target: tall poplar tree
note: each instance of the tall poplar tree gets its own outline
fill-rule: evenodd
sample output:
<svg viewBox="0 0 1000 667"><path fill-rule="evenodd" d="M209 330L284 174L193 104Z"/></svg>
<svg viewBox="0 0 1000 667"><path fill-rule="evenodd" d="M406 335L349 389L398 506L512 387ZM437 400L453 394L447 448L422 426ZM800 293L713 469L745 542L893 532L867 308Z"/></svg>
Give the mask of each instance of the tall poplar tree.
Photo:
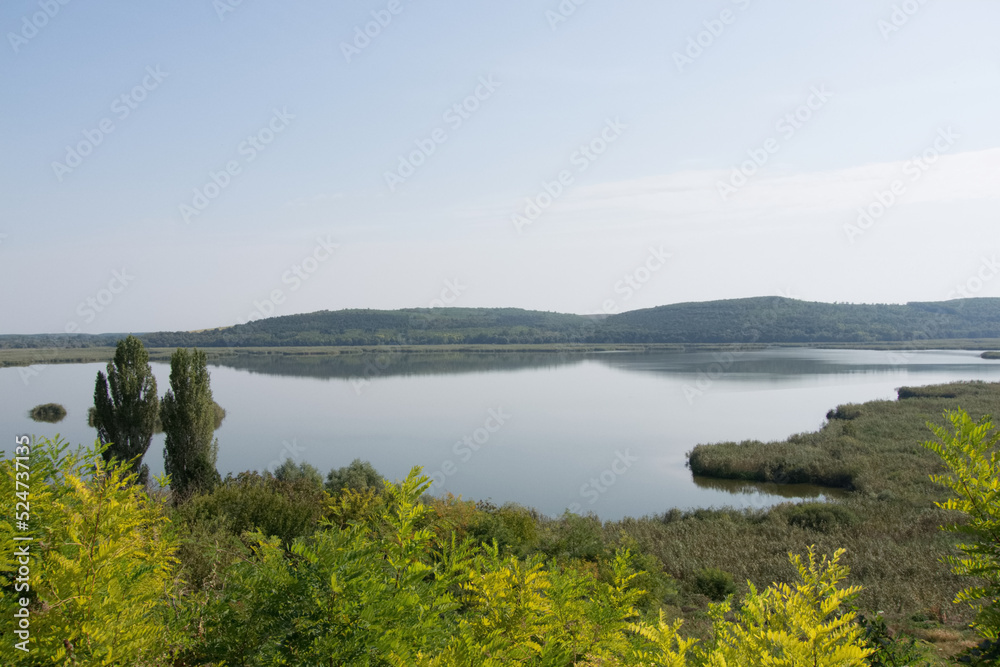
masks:
<svg viewBox="0 0 1000 667"><path fill-rule="evenodd" d="M156 425L159 406L156 381L149 364L149 355L141 341L132 335L117 343L114 359L107 366L107 375L99 371L95 384L93 424L97 430L101 443L108 446L102 457L109 463L113 458L128 463L131 470L139 474L140 481L144 483L148 468L141 466L142 459L150 444Z"/></svg>
<svg viewBox="0 0 1000 667"><path fill-rule="evenodd" d="M171 358L170 388L162 400L160 411L161 423L166 436L164 453L165 471L170 477L170 486L176 499L183 499L199 491L208 491L220 481L216 466L218 442L214 437L215 411L205 353L196 349L189 351L178 348Z"/></svg>

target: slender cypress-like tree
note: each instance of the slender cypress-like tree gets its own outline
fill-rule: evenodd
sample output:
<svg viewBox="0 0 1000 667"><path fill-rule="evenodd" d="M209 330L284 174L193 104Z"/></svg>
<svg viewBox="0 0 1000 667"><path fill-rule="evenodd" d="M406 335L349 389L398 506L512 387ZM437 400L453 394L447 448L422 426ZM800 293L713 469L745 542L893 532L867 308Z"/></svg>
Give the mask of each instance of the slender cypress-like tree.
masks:
<svg viewBox="0 0 1000 667"><path fill-rule="evenodd" d="M118 341L114 358L107 366L107 375L99 371L95 385L93 422L101 442L108 446L103 455L109 463L113 458L130 464L130 470L139 474L140 483L146 480L148 467L142 465L142 459L150 444L156 425L159 407L156 381L148 362L149 356L141 341L130 334L126 339Z"/></svg>
<svg viewBox="0 0 1000 667"><path fill-rule="evenodd" d="M205 352L196 349L189 351L178 348L171 358L170 388L163 398L160 410L161 423L166 436L164 453L165 471L170 477L170 486L176 499L183 499L197 492L211 490L220 480L216 467L218 441L214 438L215 412Z"/></svg>

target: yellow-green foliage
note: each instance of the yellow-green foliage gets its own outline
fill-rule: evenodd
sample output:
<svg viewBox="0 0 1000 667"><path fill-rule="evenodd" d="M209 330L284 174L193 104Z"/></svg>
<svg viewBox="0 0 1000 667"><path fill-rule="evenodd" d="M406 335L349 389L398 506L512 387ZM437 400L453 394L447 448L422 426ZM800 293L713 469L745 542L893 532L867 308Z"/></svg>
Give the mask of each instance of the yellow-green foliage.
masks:
<svg viewBox="0 0 1000 667"><path fill-rule="evenodd" d="M713 607L713 638L703 642L681 636L681 624L654 607L649 614L640 582L651 580L635 566L644 562L625 547L595 562L572 558L521 557L470 536L464 540L439 526L440 510L419 502L430 481L415 468L401 484L385 484L382 492L350 492L329 507L329 519L318 531L289 541L257 532L242 535L250 550L225 567L202 592L183 594L174 573L176 540L160 505L117 464L105 467L98 451L65 456L64 445L46 444L32 456L32 516L36 549L32 567L32 664L149 666L156 665L354 665L403 667L602 666L728 667L750 665L847 667L865 665L859 630L843 606L859 589L838 587L847 573L838 551L832 559L791 556L800 582L751 591L741 604L729 600ZM6 517L0 518L0 565L3 618L12 618L15 602L7 593L11 584L13 527ZM17 664L11 639L6 622L0 632L2 664ZM0 493L13 494L13 473L6 464Z"/></svg>
<svg viewBox="0 0 1000 667"><path fill-rule="evenodd" d="M962 409L944 412L954 431L934 424L927 424L941 442L928 441L923 445L938 454L948 469L947 474L931 475L933 481L948 488L954 495L944 502L937 503L940 508L962 512L968 519L967 523L947 525L945 529L968 535L971 541L957 545L965 557L948 556L946 560L957 575L977 577L982 583L965 588L955 599L955 603L967 603L979 612L975 626L984 636L995 639L1000 635L1000 531L1000 453L997 449L1000 437L988 415L976 422Z"/></svg>
<svg viewBox="0 0 1000 667"><path fill-rule="evenodd" d="M436 512L417 501L430 482L415 469L400 485L386 484L379 503L359 494L347 497L325 529L294 542L286 553L276 538L252 536L254 555L232 568L224 589L205 610L206 642L185 658L191 664L217 660L239 665L320 664L464 667L607 665L713 666L763 664L787 667L863 665L866 653L852 615L841 608L859 589L837 587L846 574L838 552L832 560L792 557L802 582L752 593L728 621L726 604L715 608L715 640L703 646L679 635L680 622L643 620L636 603L643 595L629 549L619 549L607 564L608 576L598 576L598 568L503 554L498 544L485 545L430 530Z"/></svg>
<svg viewBox="0 0 1000 667"><path fill-rule="evenodd" d="M421 665L570 665L588 656L610 657L627 653L637 644L628 631L630 619L638 619L635 604L642 591L630 586L636 575L631 568L631 556L627 550L617 552L613 562L613 581L606 584L587 572L548 563L548 569L538 560L523 562L514 557L501 558L495 543L474 557L468 580L463 587L466 612L462 614L452 639L436 657L421 656Z"/></svg>
<svg viewBox="0 0 1000 667"><path fill-rule="evenodd" d="M658 623L638 622L629 624L628 629L641 640L630 652L620 657L591 655L583 665L685 667L864 667L872 649L865 647L853 612L845 612L842 606L856 595L858 587L841 588L837 586L848 575L847 568L838 563L844 551L840 550L829 561L825 556L817 562L814 548L809 549L807 561L798 555L789 555L798 572L800 581L793 585L776 584L759 593L753 586L734 614L731 610L731 600L711 606L714 638L703 645L680 635L681 621L668 622L662 611Z"/></svg>
<svg viewBox="0 0 1000 667"><path fill-rule="evenodd" d="M97 451L67 455L65 443L45 441L36 445L30 460L30 532L17 531L18 535L35 537L30 545L30 664L87 665L167 665L166 652L178 639L170 623L169 591L173 582L175 538L169 533L161 506L135 485L135 474L128 471L127 463L106 464ZM13 549L13 527L5 518L0 523L0 585L8 591L14 568ZM5 460L0 478L0 493L6 498L14 496L14 461ZM15 664L27 655L14 649L10 634L4 631L0 648L3 664ZM5 594L0 609L3 619L11 619L20 594L9 596Z"/></svg>
<svg viewBox="0 0 1000 667"><path fill-rule="evenodd" d="M735 617L735 623L725 623L721 616L730 608L727 602L716 607L715 646L708 654L707 664L716 667L755 665L766 667L848 667L866 665L864 658L873 651L863 647L860 628L854 624L855 613L842 611L842 605L859 593L860 587L838 588L838 583L847 577L848 569L838 563L844 551L839 549L829 561L825 556L817 563L814 550L810 547L807 563L798 555L790 555L791 561L797 569L800 581L793 585L777 584L759 593L752 585Z"/></svg>

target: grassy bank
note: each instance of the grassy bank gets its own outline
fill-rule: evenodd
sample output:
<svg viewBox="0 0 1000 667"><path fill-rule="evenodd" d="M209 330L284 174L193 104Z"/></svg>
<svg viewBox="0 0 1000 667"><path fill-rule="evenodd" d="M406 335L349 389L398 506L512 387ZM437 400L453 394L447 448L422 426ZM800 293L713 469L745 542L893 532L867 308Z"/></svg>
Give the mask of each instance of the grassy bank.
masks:
<svg viewBox="0 0 1000 667"><path fill-rule="evenodd" d="M925 425L928 420L939 421L943 410L960 406L976 418L1000 409L1000 385L980 382L970 382L914 388L900 387L898 400L841 405L827 414L828 421L819 431L794 435L783 441L767 443L756 441L732 442L697 446L689 454L689 464L695 475L742 480L787 483L809 483L851 489L867 497L896 498L922 503L941 498L941 490L928 479L928 474L938 470L935 455L919 445L931 436Z"/></svg>
<svg viewBox="0 0 1000 667"><path fill-rule="evenodd" d="M685 582L701 567L719 567L732 573L736 581L750 580L757 584L790 578L783 555L812 542L827 551L840 547L847 548L852 582L865 587L859 601L862 609L883 611L897 628L953 648L969 637L964 627L971 617L968 608L951 604L956 593L966 584L952 575L941 559L955 553L956 537L938 528L956 518L933 505L947 496L928 476L944 470L936 456L920 445L934 438L925 422L943 423L942 412L961 406L975 419L1000 409L1000 384L972 382L900 389L898 399L843 405L829 412L827 423L817 432L797 434L778 442L749 441L699 445L688 456L695 474L718 478L780 482L807 482L852 490L845 498L827 504L784 505L764 510L669 512L662 516L623 521L612 529L625 531L663 561L668 572Z"/></svg>

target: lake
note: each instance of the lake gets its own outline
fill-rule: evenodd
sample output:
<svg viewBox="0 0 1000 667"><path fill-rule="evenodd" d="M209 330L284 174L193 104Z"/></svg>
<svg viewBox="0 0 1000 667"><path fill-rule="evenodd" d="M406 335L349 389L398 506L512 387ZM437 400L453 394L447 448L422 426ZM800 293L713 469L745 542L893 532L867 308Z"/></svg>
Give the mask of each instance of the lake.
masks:
<svg viewBox="0 0 1000 667"><path fill-rule="evenodd" d="M435 479L432 491L501 503L513 501L555 516L567 508L608 519L661 513L668 509L730 505L761 507L796 497L822 497L822 490L812 487L767 487L694 479L685 465L685 453L698 443L748 439L773 440L820 428L828 410L842 403L895 398L895 387L976 379L1000 382L1000 362L983 360L972 351L899 352L778 348L729 352L482 353L390 353L379 355L284 357L273 355L242 357L210 368L214 397L229 413L218 433L220 473L273 468L286 458L312 463L324 473L358 458L369 460L387 478L401 478L416 464ZM92 404L95 375L105 364L64 364L33 367L0 369L0 410L8 454L15 434L61 435L73 444L94 442L95 431L85 425L87 409ZM61 424L35 424L26 414L35 404L63 403L69 414ZM163 471L163 434L156 435L145 459L154 475ZM161 397L168 387L169 365L152 364Z"/></svg>

